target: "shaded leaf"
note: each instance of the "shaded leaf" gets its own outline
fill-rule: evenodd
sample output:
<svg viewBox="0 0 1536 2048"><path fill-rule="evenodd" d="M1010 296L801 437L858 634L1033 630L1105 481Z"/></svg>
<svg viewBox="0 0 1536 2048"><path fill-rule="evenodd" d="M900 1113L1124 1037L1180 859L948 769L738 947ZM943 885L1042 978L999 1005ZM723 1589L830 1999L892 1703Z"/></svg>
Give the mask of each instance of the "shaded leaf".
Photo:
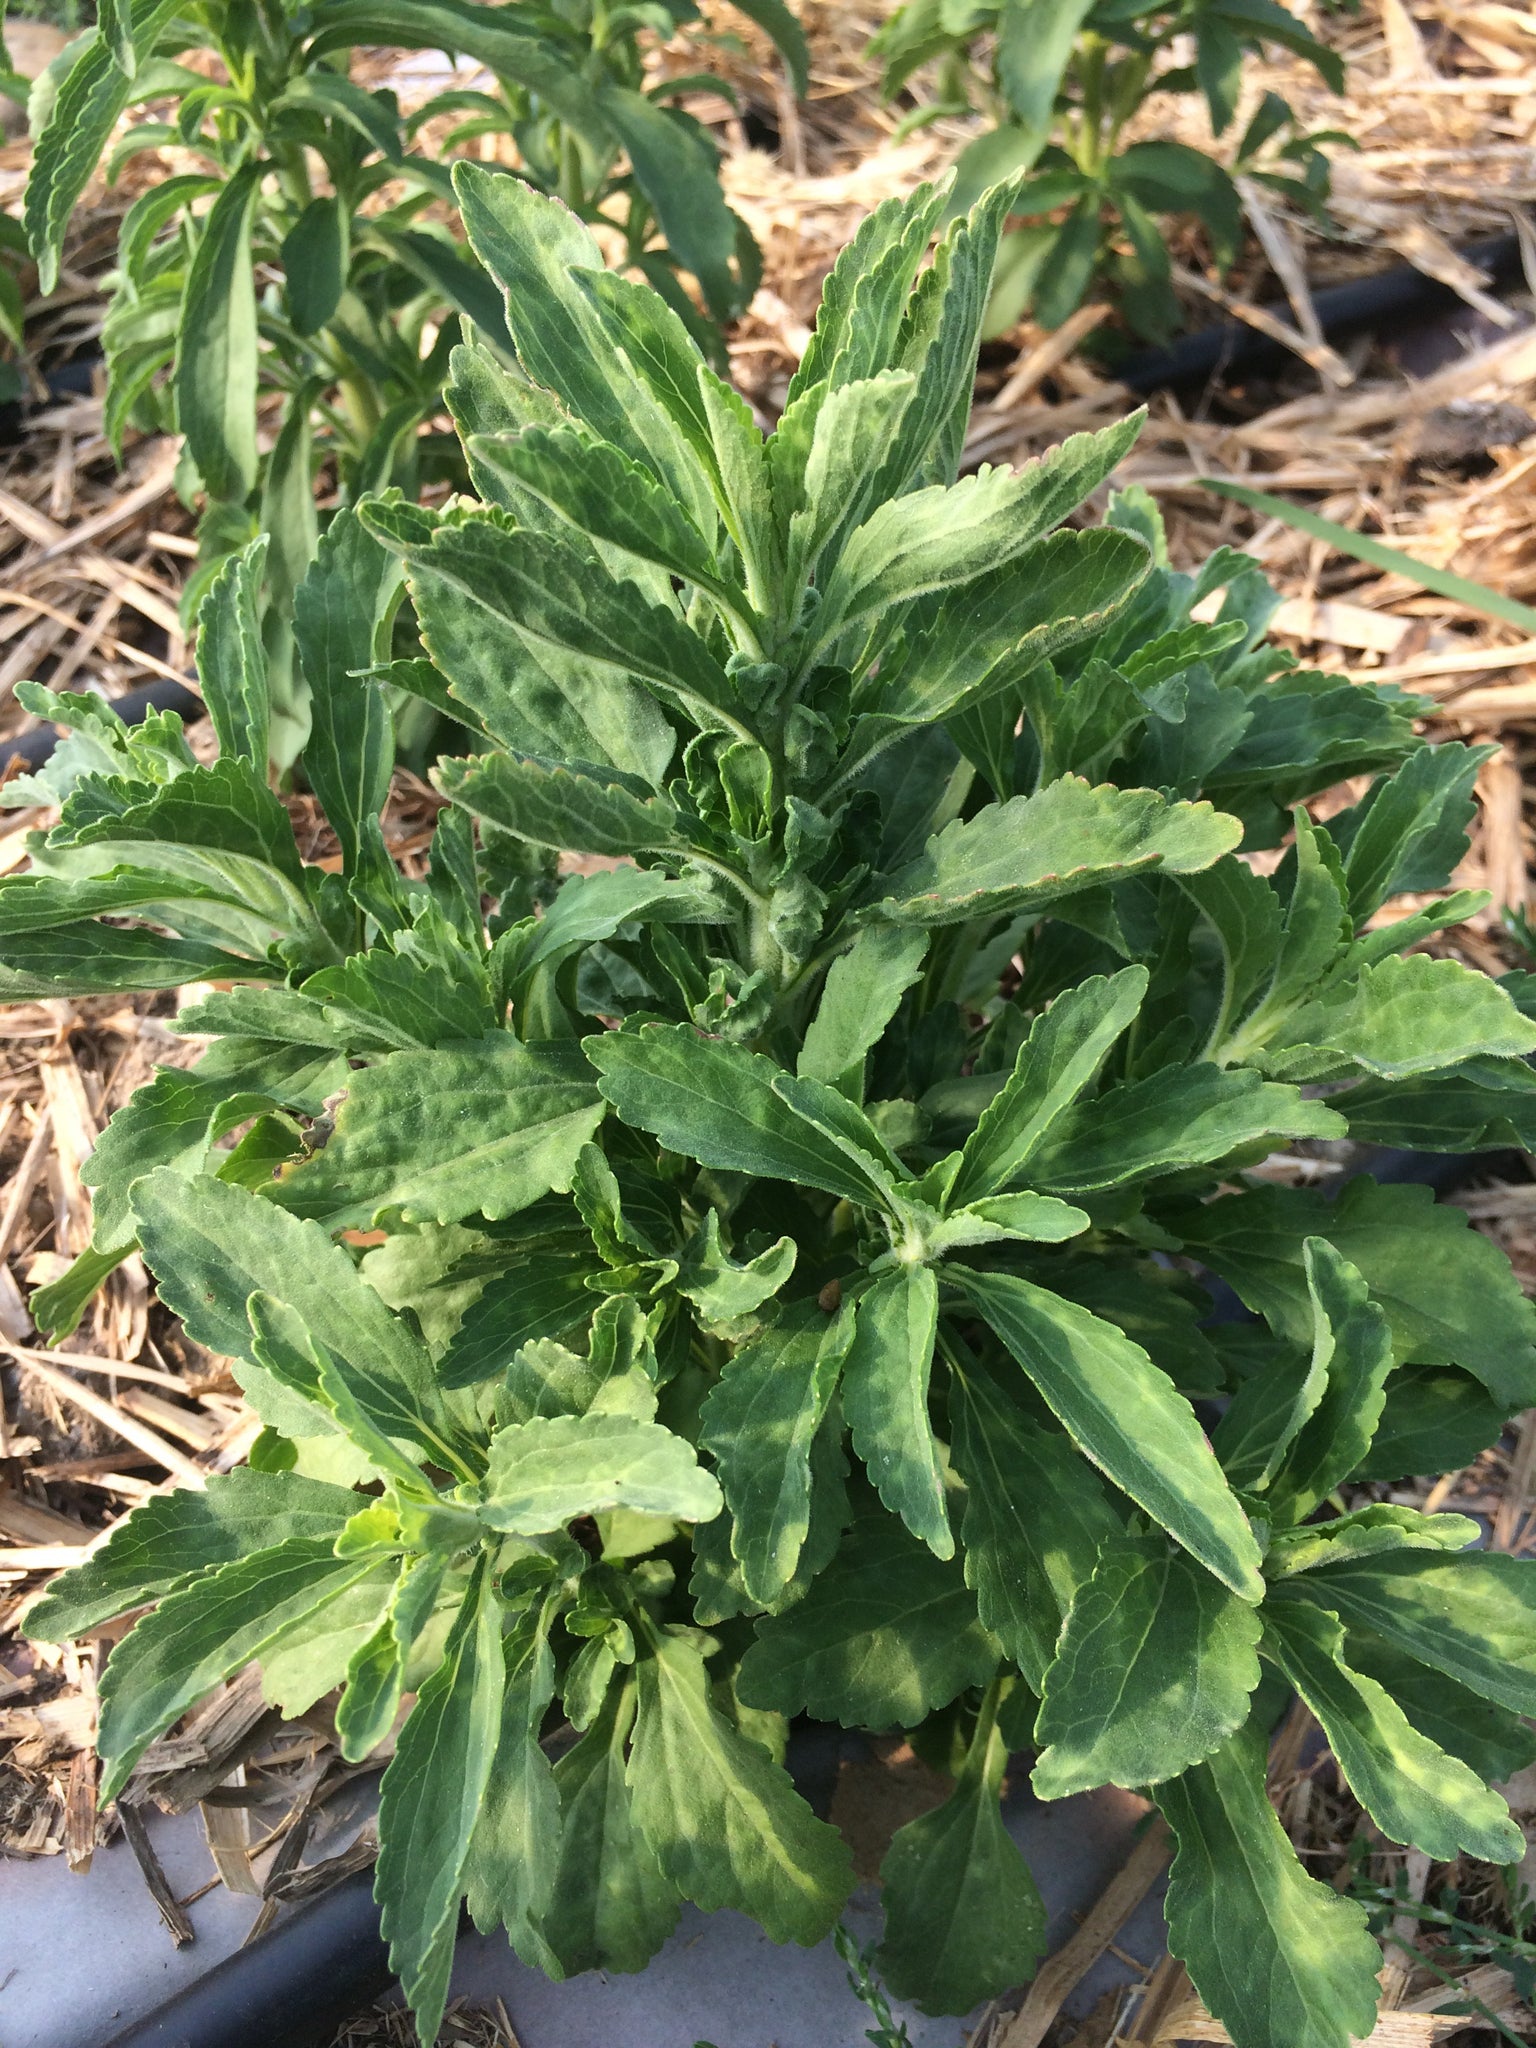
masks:
<svg viewBox="0 0 1536 2048"><path fill-rule="evenodd" d="M870 1511L857 1520L830 1564L791 1609L757 1623L757 1639L742 1662L737 1689L745 1702L792 1716L801 1712L847 1726L912 1727L967 1688L990 1680L998 1661L998 1647L981 1625L958 1563L938 1560L890 1515Z"/></svg>
<svg viewBox="0 0 1536 2048"><path fill-rule="evenodd" d="M699 1650L683 1637L659 1635L636 1667L639 1709L627 1774L633 1818L662 1869L681 1893L708 1912L727 1906L750 1913L773 1941L813 1945L829 1931L853 1885L851 1858L836 1831L814 1817L781 1769L760 1746L731 1727L710 1702L707 1673Z"/></svg>

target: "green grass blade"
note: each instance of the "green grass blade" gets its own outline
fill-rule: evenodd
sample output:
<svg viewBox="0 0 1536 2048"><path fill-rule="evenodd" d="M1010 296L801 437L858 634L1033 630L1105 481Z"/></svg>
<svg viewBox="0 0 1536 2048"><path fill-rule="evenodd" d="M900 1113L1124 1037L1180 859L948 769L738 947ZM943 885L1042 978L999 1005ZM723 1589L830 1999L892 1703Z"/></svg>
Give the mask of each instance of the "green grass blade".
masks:
<svg viewBox="0 0 1536 2048"><path fill-rule="evenodd" d="M1433 567L1375 539L1358 534L1303 507L1232 481L1200 478L1202 487L1326 542L1339 551L1385 571L1404 576L1427 591L1450 599L1483 615L1504 619L1536 637L1536 609L1453 572Z"/></svg>

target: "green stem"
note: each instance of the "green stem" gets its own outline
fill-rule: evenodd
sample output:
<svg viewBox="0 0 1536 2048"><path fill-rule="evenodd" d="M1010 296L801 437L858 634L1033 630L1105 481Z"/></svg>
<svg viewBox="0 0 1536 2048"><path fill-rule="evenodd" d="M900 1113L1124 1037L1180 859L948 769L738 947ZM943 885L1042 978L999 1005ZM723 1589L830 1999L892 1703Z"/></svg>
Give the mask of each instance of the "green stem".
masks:
<svg viewBox="0 0 1536 2048"><path fill-rule="evenodd" d="M586 198L581 172L579 145L571 131L562 125L559 138L559 164L557 186L559 196L578 216L584 212Z"/></svg>

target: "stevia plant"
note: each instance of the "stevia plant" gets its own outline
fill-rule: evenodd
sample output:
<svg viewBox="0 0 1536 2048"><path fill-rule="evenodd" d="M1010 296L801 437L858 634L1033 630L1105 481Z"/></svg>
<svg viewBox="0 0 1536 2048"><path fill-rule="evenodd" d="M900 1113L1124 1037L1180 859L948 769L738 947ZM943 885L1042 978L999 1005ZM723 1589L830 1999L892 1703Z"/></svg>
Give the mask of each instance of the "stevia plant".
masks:
<svg viewBox="0 0 1536 2048"><path fill-rule="evenodd" d="M199 766L168 716L129 733L89 699L30 700L67 724L59 822L0 889L4 992L15 998L213 982L180 1021L210 1042L191 1070L163 1070L109 1124L93 1161L95 1242L32 1306L57 1337L135 1245L193 1340L228 1358L265 1427L248 1469L148 1501L30 1614L55 1639L152 1605L112 1652L100 1689L104 1798L205 1689L255 1657L272 1700L295 1712L333 1691L343 1753L367 1757L413 1698L382 1781L377 1895L424 2038L440 2019L460 1900L549 1972L641 1968L689 1901L750 1912L774 1941L816 1942L835 1925L852 1880L848 1853L782 1768L792 1716L907 1731L953 1770L947 1803L898 1831L885 1863L884 1981L931 2012L957 2012L1028 1977L1044 1938L1039 1894L998 1813L1009 1752L1029 1751L1042 1798L1103 1784L1150 1788L1176 1834L1168 1938L1241 2048L1338 2048L1371 2028L1380 1955L1362 1906L1306 1872L1264 1796L1266 1734L1293 1691L1317 1714L1346 1781L1382 1833L1438 1857L1516 1858L1522 1839L1489 1784L1536 1756L1536 1584L1531 1563L1476 1548L1473 1523L1380 1501L1368 1482L1459 1466L1536 1396L1536 1321L1498 1248L1423 1189L1356 1180L1336 1199L1253 1171L1289 1142L1343 1137L1471 1151L1532 1132L1536 1029L1509 989L1420 946L1484 900L1450 892L1482 751L1418 737L1418 699L1299 668L1262 637L1275 599L1252 562L1223 549L1193 578L1171 569L1154 506L1133 489L1086 529L1063 526L1131 445L1135 421L957 480L974 358L1007 194L935 234L942 190L879 208L838 261L777 431L766 438L660 297L609 272L575 217L513 178L464 168L455 183L477 256L504 287L517 367L466 343L448 389L479 497L432 513L387 494L337 517L296 600L296 636L316 715L304 766L341 843L340 874L305 865L263 771L268 700L248 556L230 562L209 594L204 681L221 755ZM405 879L382 841L392 685L449 707L480 741L436 772L445 797L425 881ZM1211 1324L1205 1271L1235 1288L1251 1319ZM1355 776L1365 793L1320 825L1305 800ZM426 653L386 659L402 602Z"/></svg>
<svg viewBox="0 0 1536 2048"><path fill-rule="evenodd" d="M884 94L891 99L925 66L936 66L936 92L905 119L907 129L944 117L980 113L991 123L962 153L957 168L957 206L1006 176L1019 180L1011 211L1018 217L1003 238L985 333L1002 333L1029 311L1048 328L1058 327L1095 288L1109 295L1135 334L1160 342L1184 324L1162 223L1181 217L1199 220L1213 262L1224 271L1237 258L1242 235L1242 178L1328 227L1329 145L1356 146L1348 135L1333 130L1305 132L1282 95L1267 90L1250 112L1230 162L1166 137L1126 140L1140 109L1156 95L1202 95L1215 140L1227 133L1239 111L1245 66L1277 47L1311 63L1335 91L1343 91L1343 61L1276 0L961 0L906 0L872 38L869 53L882 64Z"/></svg>
<svg viewBox="0 0 1536 2048"><path fill-rule="evenodd" d="M194 608L218 562L262 531L270 538L261 593L277 766L287 768L304 742L305 692L293 671L292 598L316 548L315 468L331 462L343 504L394 483L414 495L423 476L456 472L456 447L421 432L438 409L451 352L467 319L489 347L511 355L496 288L440 215L453 198L445 152L497 132L512 135L524 170L591 221L603 217L623 238L619 259L661 289L707 348L752 295L760 267L754 239L720 192L718 153L704 128L670 101L702 82L695 76L644 86L644 47L699 18L691 0L617 9L477 4L477 0L191 0L113 0L45 75L31 101L36 144L24 207L42 291L54 288L70 214L99 162L110 179L145 150L180 149L189 164L143 192L122 220L115 288L102 335L108 374L104 427L119 453L128 428L182 433L184 495L203 494L200 564L187 589ZM347 75L348 56L360 44L444 52L491 73L479 86L456 81L405 118L392 89L367 90ZM742 9L776 36L800 90L807 70L803 35L781 0L748 0ZM420 131L444 115L452 126L428 149ZM138 106L148 115L117 133L120 116ZM182 60L215 59L215 77Z"/></svg>

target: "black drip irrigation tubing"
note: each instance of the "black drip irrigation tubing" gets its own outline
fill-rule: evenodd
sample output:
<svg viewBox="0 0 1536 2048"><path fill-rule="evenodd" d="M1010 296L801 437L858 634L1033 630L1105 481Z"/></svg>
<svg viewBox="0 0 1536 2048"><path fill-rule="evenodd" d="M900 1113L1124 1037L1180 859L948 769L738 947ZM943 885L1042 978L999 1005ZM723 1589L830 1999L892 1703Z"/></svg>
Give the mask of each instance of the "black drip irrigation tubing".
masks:
<svg viewBox="0 0 1536 2048"><path fill-rule="evenodd" d="M1241 373L1267 372L1294 362L1294 352L1245 323L1235 322L1186 334L1168 347L1136 353L1109 369L1119 382L1140 393ZM1312 302L1325 338L1331 343L1368 330L1411 325L1452 312L1471 310L1456 292L1406 263L1369 277L1314 292ZM1523 274L1519 236L1512 233L1461 244L1458 253L1481 272L1486 285L1496 288L1517 283ZM1295 316L1288 302L1280 301L1260 309L1291 324Z"/></svg>
<svg viewBox="0 0 1536 2048"><path fill-rule="evenodd" d="M209 1971L147 2017L113 2036L104 2048L323 2048L356 2013L370 2005L392 1982L387 1949L380 1932L379 1909L372 1896L373 1871L356 1872Z"/></svg>
<svg viewBox="0 0 1536 2048"><path fill-rule="evenodd" d="M128 690L107 702L130 727L142 723L151 712L175 711L188 723L203 715L203 701L190 686L162 676L149 683ZM60 740L59 730L48 723L0 741L0 771L16 760L27 770L36 770L48 761Z"/></svg>

